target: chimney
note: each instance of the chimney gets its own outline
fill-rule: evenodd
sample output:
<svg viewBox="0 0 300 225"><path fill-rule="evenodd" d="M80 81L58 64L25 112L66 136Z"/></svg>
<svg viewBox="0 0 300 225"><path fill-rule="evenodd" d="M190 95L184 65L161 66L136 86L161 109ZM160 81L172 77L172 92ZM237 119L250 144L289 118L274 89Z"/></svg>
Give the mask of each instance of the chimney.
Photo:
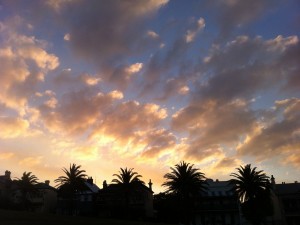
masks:
<svg viewBox="0 0 300 225"><path fill-rule="evenodd" d="M91 177L90 176L87 180L88 183L92 185L93 185L93 178Z"/></svg>
<svg viewBox="0 0 300 225"><path fill-rule="evenodd" d="M274 191L276 187L275 184L276 184L275 179L273 175L272 174L270 179L271 183L271 187Z"/></svg>
<svg viewBox="0 0 300 225"><path fill-rule="evenodd" d="M103 182L103 189L107 188L108 184L107 186L107 183L105 179Z"/></svg>
<svg viewBox="0 0 300 225"><path fill-rule="evenodd" d="M152 188L153 182L152 184L151 180L150 178L148 185L149 185L149 188L152 192Z"/></svg>
<svg viewBox="0 0 300 225"><path fill-rule="evenodd" d="M11 173L10 171L6 170L5 173L5 177L8 179L10 179Z"/></svg>
<svg viewBox="0 0 300 225"><path fill-rule="evenodd" d="M276 184L275 179L273 175L271 175L271 184L274 185Z"/></svg>
<svg viewBox="0 0 300 225"><path fill-rule="evenodd" d="M50 180L45 180L45 184L48 186L50 186Z"/></svg>

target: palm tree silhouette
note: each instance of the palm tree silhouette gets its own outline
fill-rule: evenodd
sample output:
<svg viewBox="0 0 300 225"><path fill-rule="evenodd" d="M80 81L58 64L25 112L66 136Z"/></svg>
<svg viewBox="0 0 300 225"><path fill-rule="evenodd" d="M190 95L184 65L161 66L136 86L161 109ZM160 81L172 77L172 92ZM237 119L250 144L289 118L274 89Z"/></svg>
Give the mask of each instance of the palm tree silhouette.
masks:
<svg viewBox="0 0 300 225"><path fill-rule="evenodd" d="M129 217L130 208L129 201L130 196L137 191L138 188L142 185L144 185L144 181L140 180L142 176L138 174L139 173L132 171L135 169L133 168L129 168L128 170L127 166L125 169L121 168L120 169L119 174L113 174L116 178L112 180L112 182L120 186L120 190L124 197L125 201L125 211L126 217Z"/></svg>
<svg viewBox="0 0 300 225"><path fill-rule="evenodd" d="M68 171L66 168L64 168L62 169L66 176L61 176L57 179L54 181L59 184L56 186L59 188L64 185L68 185L75 191L81 188L83 183L85 180L87 176L85 173L87 171L83 170L80 170L81 166L79 164L77 167L77 165L73 163L71 166L71 163Z"/></svg>
<svg viewBox="0 0 300 225"><path fill-rule="evenodd" d="M127 166L125 169L121 168L120 169L119 174L114 174L112 175L118 177L112 180L113 183L120 184L126 186L135 184L139 183L140 184L144 184L144 182L139 178L143 177L136 172L133 172L134 168L127 169Z"/></svg>
<svg viewBox="0 0 300 225"><path fill-rule="evenodd" d="M25 171L20 179L17 179L17 183L19 186L21 190L22 196L22 203L23 203L25 208L28 209L31 207L31 202L29 196L28 196L36 191L35 186L38 182L38 178L30 172L27 172Z"/></svg>
<svg viewBox="0 0 300 225"><path fill-rule="evenodd" d="M80 170L81 166L73 163L74 164L70 164L69 169L69 170L65 168L62 169L65 174L65 176L61 176L56 179L55 182L59 184L55 185L58 187L58 191L59 195L65 199L69 204L70 212L68 213L72 214L74 213L74 209L75 209L74 205L76 200L76 194L77 192L85 189L85 187L84 183L86 179L87 175L85 174L86 170Z"/></svg>
<svg viewBox="0 0 300 225"><path fill-rule="evenodd" d="M248 219L251 223L256 224L260 224L265 217L273 214L273 209L271 199L271 187L268 176L261 170L257 172L256 167L251 168L251 164L247 164L247 165L236 168L237 173L231 173L230 176L235 177L229 181L234 185L234 190L238 197L242 207L242 211L246 219Z"/></svg>
<svg viewBox="0 0 300 225"><path fill-rule="evenodd" d="M193 200L195 196L199 195L199 194L207 189L205 180L206 178L204 174L198 168L194 168L194 165L183 161L175 165L175 168L171 167L171 172L164 175L164 178L168 180L161 185L167 188L166 193L172 194L177 196L179 200L179 207L183 213L183 219L186 223L190 222L192 216L191 214L193 210L194 204Z"/></svg>

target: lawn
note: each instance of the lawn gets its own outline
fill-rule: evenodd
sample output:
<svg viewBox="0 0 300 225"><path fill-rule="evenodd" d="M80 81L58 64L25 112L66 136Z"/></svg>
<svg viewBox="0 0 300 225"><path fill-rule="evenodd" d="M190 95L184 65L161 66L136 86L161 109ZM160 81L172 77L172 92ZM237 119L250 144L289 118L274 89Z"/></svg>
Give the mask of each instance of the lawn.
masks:
<svg viewBox="0 0 300 225"><path fill-rule="evenodd" d="M65 216L49 214L45 214L26 212L12 211L4 210L0 210L0 225L166 225L161 223L142 222L132 221L126 221L107 219L97 218L81 217L69 216Z"/></svg>

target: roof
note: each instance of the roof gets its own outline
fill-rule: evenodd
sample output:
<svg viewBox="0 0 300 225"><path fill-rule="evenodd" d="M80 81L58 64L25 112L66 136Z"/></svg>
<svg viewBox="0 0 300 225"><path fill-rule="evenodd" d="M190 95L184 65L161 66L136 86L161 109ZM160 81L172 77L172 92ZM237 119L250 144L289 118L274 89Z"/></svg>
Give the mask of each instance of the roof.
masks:
<svg viewBox="0 0 300 225"><path fill-rule="evenodd" d="M233 196L234 194L233 190L232 192L233 186L234 185L229 182L231 181L221 181L217 180L215 181L211 179L207 179L206 181L207 185L207 190L203 191L205 192L201 194L204 196Z"/></svg>
<svg viewBox="0 0 300 225"><path fill-rule="evenodd" d="M114 184L110 184L105 188L101 189L102 194L104 192L108 193L106 192L112 192L119 191L121 188L122 187L118 184L112 183ZM138 185L140 186L136 186L139 187L138 190L142 190L153 193L153 191L148 187L143 184Z"/></svg>
<svg viewBox="0 0 300 225"><path fill-rule="evenodd" d="M38 189L46 189L55 190L55 191L57 190L53 187L45 183L39 183L34 186Z"/></svg>
<svg viewBox="0 0 300 225"><path fill-rule="evenodd" d="M87 181L84 182L87 187L88 187L90 191L94 193L98 193L100 189L97 185L93 183L94 184L92 184Z"/></svg>
<svg viewBox="0 0 300 225"><path fill-rule="evenodd" d="M300 183L285 183L281 184L277 184L275 185L276 191L279 195L284 194L296 194L296 193L300 194Z"/></svg>

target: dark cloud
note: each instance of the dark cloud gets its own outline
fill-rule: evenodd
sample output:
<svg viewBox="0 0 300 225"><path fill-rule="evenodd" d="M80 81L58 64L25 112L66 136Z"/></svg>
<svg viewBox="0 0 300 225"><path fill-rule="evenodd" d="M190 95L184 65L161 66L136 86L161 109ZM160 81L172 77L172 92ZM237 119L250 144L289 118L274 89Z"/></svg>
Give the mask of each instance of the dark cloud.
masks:
<svg viewBox="0 0 300 225"><path fill-rule="evenodd" d="M191 94L192 99L190 103L172 116L172 128L178 131L189 133L189 145L187 149L186 155L197 158L201 158L203 152L209 151L209 154L218 154L224 146L235 148L249 134L253 133L260 125L260 112L252 109L252 103L259 93L280 86L285 87L288 80L294 76L294 70L298 70L299 64L294 59L299 43L297 36L285 37L279 36L275 39L263 40L260 36L252 39L246 36L241 36L223 46L214 46L211 50L210 54L204 60L200 69L202 76L199 77L199 83L196 83ZM275 139L272 143L276 145ZM283 130L289 127L282 127Z"/></svg>
<svg viewBox="0 0 300 225"><path fill-rule="evenodd" d="M140 137L140 140L148 144L145 148L144 152L142 153L142 157L146 157L151 158L156 156L161 152L168 149L175 148L176 144L176 136L169 131L164 129L157 129L147 133L145 137Z"/></svg>
<svg viewBox="0 0 300 225"><path fill-rule="evenodd" d="M47 128L54 132L63 132L69 134L81 135L85 132L92 126L96 123L101 115L102 110L110 106L114 102L115 98L110 93L106 94L99 92L97 94L96 90L90 89L86 87L86 88L77 91L65 93L56 105L52 106L48 104L47 100L43 105L39 106L39 111L41 115L41 118L44 122Z"/></svg>
<svg viewBox="0 0 300 225"><path fill-rule="evenodd" d="M121 61L126 57L139 54L141 45L138 43L145 38L146 29L142 25L145 21L148 18L167 2L166 0L146 1L101 1L95 0L88 3L84 1L68 2L62 5L59 15L64 21L70 37L70 44L75 52L82 57L88 60L104 66L113 64L117 61Z"/></svg>
<svg viewBox="0 0 300 225"><path fill-rule="evenodd" d="M190 142L186 154L198 158L202 158L202 153L208 150L212 151L214 150L219 153L221 145L226 146L236 146L239 142L241 137L252 131L257 126L256 121L255 112L250 109L248 103L239 100L226 104L219 104L216 102L209 101L207 102L203 101L183 109L173 116L172 124L174 129L183 130L188 130Z"/></svg>
<svg viewBox="0 0 300 225"><path fill-rule="evenodd" d="M224 158L218 162L215 166L215 168L221 169L228 168L234 168L234 167L239 165L240 161L236 158L232 157L226 157Z"/></svg>
<svg viewBox="0 0 300 225"><path fill-rule="evenodd" d="M242 28L247 25L259 19L267 14L271 11L275 9L279 4L283 2L282 0L254 0L250 1L236 0L219 0L212 2L207 0L205 4L206 5L205 9L210 11L215 14L217 19L217 23L220 27L219 40L226 39L231 35L236 28Z"/></svg>
<svg viewBox="0 0 300 225"><path fill-rule="evenodd" d="M295 57L299 52L299 43L297 36L284 37L280 36L269 40L263 40L260 36L252 39L246 36L241 36L230 42L223 48L221 46L212 48L210 55L204 59L204 68L202 72L206 77L200 84L197 98L212 99L218 99L218 101L231 101L232 99L239 98L249 99L254 98L259 91L272 88L277 85L284 85L283 80L289 80L295 76L294 72L300 68Z"/></svg>
<svg viewBox="0 0 300 225"><path fill-rule="evenodd" d="M162 50L157 51L150 59L146 64L143 74L143 79L140 85L142 87L141 96L146 95L150 93L154 94L154 98L161 100L165 100L170 97L177 95L181 87L185 86L190 78L191 80L193 75L192 72L193 66L192 62L186 59L186 56L191 47L191 43L187 43L183 37L178 38L170 46L166 47Z"/></svg>
<svg viewBox="0 0 300 225"><path fill-rule="evenodd" d="M300 100L296 98L288 99L276 102L272 117L266 118L266 120L270 119L272 121L266 121L265 125L259 130L251 136L251 135L247 138L245 142L239 147L238 151L240 155L251 155L256 157L260 160L265 160L276 155L290 155L299 154L300 140L300 135L299 131L300 123Z"/></svg>

